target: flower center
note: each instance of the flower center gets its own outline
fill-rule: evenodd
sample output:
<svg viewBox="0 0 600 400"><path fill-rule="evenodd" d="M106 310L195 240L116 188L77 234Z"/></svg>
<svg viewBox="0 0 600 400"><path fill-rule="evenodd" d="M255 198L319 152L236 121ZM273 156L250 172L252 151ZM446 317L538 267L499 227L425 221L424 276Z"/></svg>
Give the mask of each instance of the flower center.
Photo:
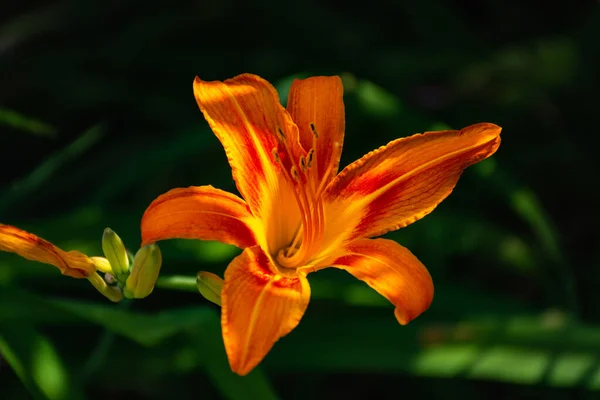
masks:
<svg viewBox="0 0 600 400"><path fill-rule="evenodd" d="M274 148L272 152L276 162L280 164L289 181L293 183L293 188L296 202L300 212L301 220L291 241L288 245L278 250L275 259L280 266L287 269L295 269L306 265L317 256L321 248L324 236L324 210L322 197L326 184L324 177L328 176L331 166L322 177L318 176L318 163L316 150L318 135L315 125L311 122L310 127L313 134L312 148L305 155L300 156L296 161L287 140L282 130L278 129L280 139L283 145L286 157L292 165L286 168L278 151Z"/></svg>

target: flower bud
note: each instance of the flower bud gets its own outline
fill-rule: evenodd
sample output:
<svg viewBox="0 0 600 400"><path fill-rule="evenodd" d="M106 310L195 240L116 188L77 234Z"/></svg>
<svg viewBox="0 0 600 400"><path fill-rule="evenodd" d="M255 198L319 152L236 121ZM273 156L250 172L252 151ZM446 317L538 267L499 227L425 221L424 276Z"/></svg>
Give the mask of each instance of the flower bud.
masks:
<svg viewBox="0 0 600 400"><path fill-rule="evenodd" d="M200 271L197 275L197 286L200 293L203 297L212 302L220 306L221 306L221 293L224 283L223 279L215 274L205 271Z"/></svg>
<svg viewBox="0 0 600 400"><path fill-rule="evenodd" d="M129 262L126 249L120 237L113 231L109 228L105 228L102 239L102 248L105 256L111 266L113 275L120 281L125 282L129 273Z"/></svg>
<svg viewBox="0 0 600 400"><path fill-rule="evenodd" d="M143 247L137 252L134 258L131 272L126 281L124 292L125 297L130 298L144 298L150 295L158 278L162 262L162 258L160 250L157 244L154 243Z"/></svg>

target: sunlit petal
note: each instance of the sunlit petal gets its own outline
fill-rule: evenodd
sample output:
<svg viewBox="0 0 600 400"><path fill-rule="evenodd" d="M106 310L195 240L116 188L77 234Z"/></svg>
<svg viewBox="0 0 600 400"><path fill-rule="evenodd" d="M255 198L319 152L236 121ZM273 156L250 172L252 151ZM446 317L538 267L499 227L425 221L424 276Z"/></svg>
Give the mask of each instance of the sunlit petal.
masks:
<svg viewBox="0 0 600 400"><path fill-rule="evenodd" d="M176 238L207 240L214 240L244 248L256 244L254 229L258 225L244 200L230 193L208 186L194 187L173 189L160 196L153 201L144 213L141 225L143 246L161 240Z"/></svg>
<svg viewBox="0 0 600 400"><path fill-rule="evenodd" d="M329 185L326 192L328 217L328 223L335 227L345 220L346 226L353 225L353 231L349 238L372 237L403 227L427 215L444 199L451 193L464 169L469 166L490 156L496 151L500 143L500 127L489 123L482 123L467 127L459 131L448 131L430 132L396 140L368 154L344 169Z"/></svg>
<svg viewBox="0 0 600 400"><path fill-rule="evenodd" d="M332 267L344 269L367 284L389 300L396 307L395 315L399 322L404 325L426 310L432 302L434 290L432 280L425 266L407 249L392 240L382 239L362 239L351 242L346 246L344 255L333 262Z"/></svg>
<svg viewBox="0 0 600 400"><path fill-rule="evenodd" d="M287 109L299 129L300 141L304 149L308 152L314 147L315 151L314 162L317 173L315 177L317 181L328 180L337 174L344 136L345 123L343 97L343 88L341 79L336 76L328 77L321 76L298 80L294 80L291 86L288 98Z"/></svg>
<svg viewBox="0 0 600 400"><path fill-rule="evenodd" d="M259 219L273 219L272 214L277 211L279 193L292 191L290 181L292 161L297 164L300 157L306 154L299 143L298 130L286 110L281 105L276 91L270 83L255 75L244 74L222 82L218 81L208 82L196 78L194 82L194 92L197 102L207 121L225 149L238 190L247 202L252 213Z"/></svg>
<svg viewBox="0 0 600 400"><path fill-rule="evenodd" d="M232 370L241 375L245 375L261 361L279 338L287 334L297 326L308 305L310 294L310 288L304 275L299 274L293 278L274 274L270 260L259 247L245 248L243 253L232 261L225 273L225 282L221 296L222 304L222 325L224 342Z"/></svg>
<svg viewBox="0 0 600 400"><path fill-rule="evenodd" d="M52 265L60 269L61 273L76 278L85 278L96 272L93 260L88 257L84 254L78 251L71 251L67 252L57 247L51 243L33 234L12 226L0 224L0 251L13 252L26 259Z"/></svg>

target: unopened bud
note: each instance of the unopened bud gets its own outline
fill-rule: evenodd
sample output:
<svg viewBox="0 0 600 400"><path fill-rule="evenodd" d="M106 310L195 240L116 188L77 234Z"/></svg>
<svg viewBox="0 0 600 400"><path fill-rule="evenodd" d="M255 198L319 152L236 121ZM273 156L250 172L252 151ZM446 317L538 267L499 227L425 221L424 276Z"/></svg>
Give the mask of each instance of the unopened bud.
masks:
<svg viewBox="0 0 600 400"><path fill-rule="evenodd" d="M123 282L126 280L129 273L129 262L126 249L120 237L113 231L109 228L105 228L102 239L102 248L105 256L112 268L112 273L118 280Z"/></svg>
<svg viewBox="0 0 600 400"><path fill-rule="evenodd" d="M143 247L137 252L134 258L130 274L126 281L124 293L127 298L144 298L150 295L158 278L162 262L162 256L158 246L154 243Z"/></svg>
<svg viewBox="0 0 600 400"><path fill-rule="evenodd" d="M216 274L205 271L200 271L197 275L197 286L200 293L203 297L212 302L220 306L221 306L221 294L224 282L223 279L216 275Z"/></svg>

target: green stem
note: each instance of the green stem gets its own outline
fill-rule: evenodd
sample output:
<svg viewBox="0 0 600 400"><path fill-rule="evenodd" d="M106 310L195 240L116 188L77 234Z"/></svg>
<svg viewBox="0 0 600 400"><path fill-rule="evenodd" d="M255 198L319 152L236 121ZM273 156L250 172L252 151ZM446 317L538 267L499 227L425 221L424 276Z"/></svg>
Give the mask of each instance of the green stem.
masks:
<svg viewBox="0 0 600 400"><path fill-rule="evenodd" d="M195 276L190 276L175 275L169 276L159 277L155 285L157 288L173 290L192 292L198 292L198 289Z"/></svg>

